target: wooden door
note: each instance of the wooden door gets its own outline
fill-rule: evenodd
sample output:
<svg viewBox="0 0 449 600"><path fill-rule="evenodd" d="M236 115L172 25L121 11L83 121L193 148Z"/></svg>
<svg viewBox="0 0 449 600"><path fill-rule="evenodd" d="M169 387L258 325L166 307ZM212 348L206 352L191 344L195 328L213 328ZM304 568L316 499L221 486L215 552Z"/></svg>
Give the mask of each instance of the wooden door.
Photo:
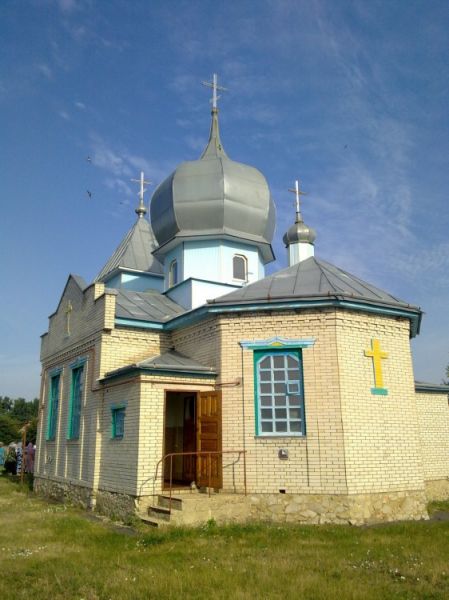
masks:
<svg viewBox="0 0 449 600"><path fill-rule="evenodd" d="M220 452L222 449L222 419L221 392L213 391L208 392L200 392L198 395L197 418L197 451L203 451ZM213 454L209 456L205 454L198 457L197 464L197 486L209 486L217 489L222 488L222 455L218 454Z"/></svg>

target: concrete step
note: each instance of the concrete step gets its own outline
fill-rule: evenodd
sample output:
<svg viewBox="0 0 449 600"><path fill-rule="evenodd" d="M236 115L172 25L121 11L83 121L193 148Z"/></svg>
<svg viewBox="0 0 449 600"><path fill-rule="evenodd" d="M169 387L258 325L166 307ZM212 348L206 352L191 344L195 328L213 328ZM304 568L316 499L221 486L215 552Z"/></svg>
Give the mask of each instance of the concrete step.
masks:
<svg viewBox="0 0 449 600"><path fill-rule="evenodd" d="M148 507L148 515L150 519L154 519L166 521L170 521L170 509L162 506L156 506L152 505Z"/></svg>
<svg viewBox="0 0 449 600"><path fill-rule="evenodd" d="M169 521L162 520L144 515L140 514L139 517L142 522L150 527L154 528L165 527L169 526Z"/></svg>
<svg viewBox="0 0 449 600"><path fill-rule="evenodd" d="M158 507L163 507L169 509L170 509L170 505L172 510L182 510L182 500L181 498L173 497L172 495L171 502L169 496L159 495L158 498Z"/></svg>

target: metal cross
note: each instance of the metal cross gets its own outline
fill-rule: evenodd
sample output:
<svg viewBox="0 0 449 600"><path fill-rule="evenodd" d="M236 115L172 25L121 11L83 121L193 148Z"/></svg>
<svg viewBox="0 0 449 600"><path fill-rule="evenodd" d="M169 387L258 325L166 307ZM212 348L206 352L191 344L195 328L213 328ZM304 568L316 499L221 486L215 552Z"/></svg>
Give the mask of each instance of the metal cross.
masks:
<svg viewBox="0 0 449 600"><path fill-rule="evenodd" d="M228 89L218 85L218 79L217 74L213 74L213 78L212 82L201 81L203 82L201 83L207 87L208 87L212 88L213 92L212 99L212 107L215 111L217 108L217 103L218 99L222 96L217 95L217 91L228 91L226 90Z"/></svg>
<svg viewBox="0 0 449 600"><path fill-rule="evenodd" d="M300 212L300 196L305 195L307 195L307 193L300 190L299 184L299 180L295 180L295 187L294 189L290 188L287 190L296 194L296 212L299 216Z"/></svg>
<svg viewBox="0 0 449 600"><path fill-rule="evenodd" d="M69 300L65 311L66 319L66 335L69 336L70 334L70 317L72 310L73 312L73 307L70 300Z"/></svg>
<svg viewBox="0 0 449 600"><path fill-rule="evenodd" d="M146 190L147 189L143 186L146 184L148 185L152 182L144 180L144 173L142 170L141 174L140 179L131 179L132 182L140 183L140 187L139 196L142 204L144 200L144 194Z"/></svg>

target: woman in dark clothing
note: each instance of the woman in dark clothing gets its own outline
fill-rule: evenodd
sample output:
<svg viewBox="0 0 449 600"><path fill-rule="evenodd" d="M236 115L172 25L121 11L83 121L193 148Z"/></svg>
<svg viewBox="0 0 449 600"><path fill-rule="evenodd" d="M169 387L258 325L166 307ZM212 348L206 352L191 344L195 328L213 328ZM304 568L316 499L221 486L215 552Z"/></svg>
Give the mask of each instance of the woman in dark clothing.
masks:
<svg viewBox="0 0 449 600"><path fill-rule="evenodd" d="M6 457L4 466L7 473L11 475L16 475L17 460L15 444L11 444L8 449Z"/></svg>

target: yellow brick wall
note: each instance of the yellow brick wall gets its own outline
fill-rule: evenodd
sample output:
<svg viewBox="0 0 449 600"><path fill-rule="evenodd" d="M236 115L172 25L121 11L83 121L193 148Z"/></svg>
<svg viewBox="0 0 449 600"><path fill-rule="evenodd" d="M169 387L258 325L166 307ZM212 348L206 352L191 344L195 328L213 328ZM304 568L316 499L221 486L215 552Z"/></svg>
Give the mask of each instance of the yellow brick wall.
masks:
<svg viewBox="0 0 449 600"><path fill-rule="evenodd" d="M416 392L416 399L418 412L422 450L424 461L424 477L427 481L432 480L449 478L449 416L448 395L442 393Z"/></svg>
<svg viewBox="0 0 449 600"><path fill-rule="evenodd" d="M417 490L423 488L423 468L409 336L409 322L405 319L379 316L347 311L339 311L337 325L338 368L341 388L342 424L344 432L344 448L346 460L346 470L349 493L388 491ZM388 352L388 357L382 361L384 387L388 389L388 395L372 395L371 390L374 385L373 361L363 353L370 348L373 337L379 339L382 351Z"/></svg>
<svg viewBox="0 0 449 600"><path fill-rule="evenodd" d="M48 333L42 337L41 352L41 360L46 363L52 355L68 350L78 345L110 325L111 311L115 311L115 294L104 293L104 284L95 284L86 289L83 293L73 279L69 279L57 310L50 318ZM67 311L69 301L73 307L68 316ZM69 319L69 335L67 324Z"/></svg>
<svg viewBox="0 0 449 600"><path fill-rule="evenodd" d="M216 368L219 373L217 382L223 398L223 449L247 449L247 489L254 493L278 493L281 488L288 493L330 494L412 490L423 488L423 479L443 474L447 422L440 418L444 411L439 402L431 412L425 410L423 394L416 401L410 352L408 321L329 308L324 310L244 313L217 316L170 334L140 329L114 328L115 294L103 292L101 285L92 286L83 294L70 279L59 309L51 318L49 332L42 341L43 383L36 468L37 474L64 479L107 490L133 494L153 492L151 479L163 451L165 391L169 389L192 391L214 389L215 379L149 375L139 378L132 376L126 384L112 385L103 390L97 381L107 372L164 352L171 347L201 363ZM314 346L302 350L307 434L303 437L258 437L255 433L254 374L253 352L240 346L241 341L268 339L275 336L290 338L315 338ZM71 364L78 356L87 356L80 440L66 441L70 392ZM56 442L46 442L45 437L48 415L48 370L62 366L60 407ZM374 337L379 339L382 349L390 354L383 364L385 385L389 396L372 396L373 378L372 360L363 355ZM111 440L111 405L126 401L127 405L124 440ZM224 470L224 487L231 490L235 482L241 490L243 475L241 463ZM66 335L66 307L68 299L72 301L71 336ZM281 448L289 451L289 460L283 461L277 457ZM439 436L438 451L431 444L432 435Z"/></svg>
<svg viewBox="0 0 449 600"><path fill-rule="evenodd" d="M75 353L60 355L56 366L62 369L60 376L59 402L55 441L47 441L46 437L49 411L49 386L50 382L49 373L50 369L44 369L38 431L36 463L35 470L36 474L65 479L75 482L81 482L87 485L92 485L95 465L95 457L98 451L96 433L97 426L96 385L94 376L95 368L95 353L91 344L79 347ZM88 358L84 364L83 379L83 392L80 425L80 434L78 440L67 440L69 420L72 370L70 366L76 359L81 357ZM51 368L55 367L54 360Z"/></svg>
<svg viewBox="0 0 449 600"><path fill-rule="evenodd" d="M114 381L105 389L101 417L102 452L99 462L98 489L113 491L135 495L145 495L152 494L161 490L162 465L158 471L159 476L155 482L157 464L163 456L165 396L165 392L171 390L179 391L206 390L213 390L214 378L177 377L168 375L145 375ZM125 432L123 439L111 439L111 406L126 403Z"/></svg>
<svg viewBox="0 0 449 600"><path fill-rule="evenodd" d="M82 293L73 279L69 279L57 312L50 318L48 334L42 338L42 389L36 461L36 473L58 479L64 479L94 487L99 484L101 474L106 471L102 468L103 454L101 444L106 440L111 451L110 439L103 433L110 423L110 409L105 407L102 388L98 381L107 372L156 355L166 351L169 346L169 334L136 329L114 328L115 301L116 297L114 292L104 294L104 284L95 284ZM78 357L86 357L84 393L81 420L80 436L78 440L67 440L71 385L71 365ZM61 374L57 432L55 441L46 441L49 406L48 398L49 372L56 368L62 368ZM129 420L133 429L138 417L131 412L141 410L134 399L130 404ZM117 474L117 466L108 479L101 481L105 489L115 485ZM70 314L70 335L67 335L67 319L66 310L69 299L73 309ZM125 474L125 488L135 490L136 472L135 465L132 485ZM137 446L133 445L134 460L137 464ZM112 448L119 446L116 440ZM101 462L95 458L102 456Z"/></svg>
<svg viewBox="0 0 449 600"><path fill-rule="evenodd" d="M323 492L342 493L346 491L343 437L341 421L337 363L335 354L336 340L335 328L336 314L334 310L321 311L241 314L224 316L219 319L222 341L222 350L219 357L221 380L225 384L243 376L243 387L223 387L223 448L245 448L247 452L247 472L248 490L257 493L278 493L280 489L285 489L287 493L318 493ZM302 349L303 360L305 407L307 433L306 437L256 437L255 429L254 376L253 351L240 348L239 341L268 339L275 336L293 339L316 337L314 347ZM278 452L281 448L289 451L289 460L283 461L278 458Z"/></svg>
<svg viewBox="0 0 449 600"><path fill-rule="evenodd" d="M133 495L136 494L136 483L138 474L139 435L140 431L139 424L141 406L140 393L140 385L135 377L124 383L120 383L104 390L100 412L101 416L101 424L100 429L102 441L102 450L99 456L98 479L98 488L109 491L114 491ZM112 438L112 406L126 403L126 409L124 429L124 435L122 439Z"/></svg>

